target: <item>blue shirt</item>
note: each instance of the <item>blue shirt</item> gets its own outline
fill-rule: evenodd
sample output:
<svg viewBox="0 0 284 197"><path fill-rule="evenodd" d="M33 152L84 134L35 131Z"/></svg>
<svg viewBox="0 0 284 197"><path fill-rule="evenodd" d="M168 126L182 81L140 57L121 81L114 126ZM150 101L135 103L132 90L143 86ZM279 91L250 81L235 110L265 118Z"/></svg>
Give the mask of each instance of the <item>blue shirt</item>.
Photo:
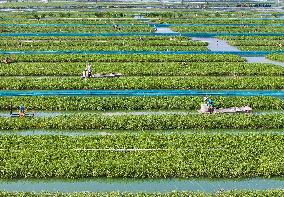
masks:
<svg viewBox="0 0 284 197"><path fill-rule="evenodd" d="M23 113L24 113L24 109L25 111L24 106L20 106L20 112Z"/></svg>
<svg viewBox="0 0 284 197"><path fill-rule="evenodd" d="M213 107L214 105L212 100L210 99L208 99L207 102L207 106Z"/></svg>

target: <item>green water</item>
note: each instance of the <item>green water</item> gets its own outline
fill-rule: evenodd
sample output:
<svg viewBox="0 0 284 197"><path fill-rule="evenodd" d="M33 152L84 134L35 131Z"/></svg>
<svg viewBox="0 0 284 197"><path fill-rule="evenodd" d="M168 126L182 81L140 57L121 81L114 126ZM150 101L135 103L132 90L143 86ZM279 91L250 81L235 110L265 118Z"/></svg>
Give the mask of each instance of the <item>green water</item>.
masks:
<svg viewBox="0 0 284 197"><path fill-rule="evenodd" d="M280 179L262 179L258 178L250 179L139 179L121 179L102 178L98 179L90 179L68 180L53 179L45 180L40 179L30 180L14 180L10 181L2 180L0 182L0 191L19 192L40 192L44 191L49 192L108 192L112 191L129 192L159 192L182 191L191 191L214 192L222 190L255 190L278 189L284 189L284 180Z"/></svg>

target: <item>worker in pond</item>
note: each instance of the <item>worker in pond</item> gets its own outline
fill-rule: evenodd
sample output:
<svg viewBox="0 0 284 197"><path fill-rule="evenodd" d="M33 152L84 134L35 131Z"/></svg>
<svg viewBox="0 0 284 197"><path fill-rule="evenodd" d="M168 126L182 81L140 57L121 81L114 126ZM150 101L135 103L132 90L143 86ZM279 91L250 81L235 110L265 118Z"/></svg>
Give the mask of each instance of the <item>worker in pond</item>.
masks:
<svg viewBox="0 0 284 197"><path fill-rule="evenodd" d="M154 32L158 31L157 30L157 28L154 24Z"/></svg>
<svg viewBox="0 0 284 197"><path fill-rule="evenodd" d="M87 64L87 69L86 67L87 72L87 76L88 78L92 76L92 65L91 64Z"/></svg>
<svg viewBox="0 0 284 197"><path fill-rule="evenodd" d="M23 104L20 105L19 113L19 117L24 117L25 115L25 108Z"/></svg>
<svg viewBox="0 0 284 197"><path fill-rule="evenodd" d="M206 102L208 109L208 111L211 115L213 113L214 109L214 104L213 100L206 96L205 98L204 96L204 101Z"/></svg>

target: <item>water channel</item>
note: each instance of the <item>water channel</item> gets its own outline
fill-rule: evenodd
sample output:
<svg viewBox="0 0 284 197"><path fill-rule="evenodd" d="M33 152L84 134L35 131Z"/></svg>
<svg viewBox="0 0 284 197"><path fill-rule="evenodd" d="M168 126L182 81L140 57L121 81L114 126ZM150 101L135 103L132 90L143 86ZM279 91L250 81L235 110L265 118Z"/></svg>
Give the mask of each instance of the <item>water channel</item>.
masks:
<svg viewBox="0 0 284 197"><path fill-rule="evenodd" d="M265 57L255 56L253 56L254 54L259 56L260 52L253 52L249 54L249 52L245 52L240 50L236 47L229 45L225 40L217 39L219 38L207 37L192 37L192 40L205 42L209 44L208 45L207 48L212 52L220 52L224 53L228 52L238 54L240 55L248 61L246 62L253 63L268 63L284 67L284 62L279 62L270 60ZM168 27L158 27L156 33L161 33L159 34L168 33L178 33L173 31Z"/></svg>
<svg viewBox="0 0 284 197"><path fill-rule="evenodd" d="M284 90L180 90L158 89L149 90L143 89L139 89L135 90L0 90L0 97L7 96L207 96L205 95L212 96L267 96L284 97Z"/></svg>
<svg viewBox="0 0 284 197"><path fill-rule="evenodd" d="M21 192L43 192L41 191L50 192L111 192L115 191L124 192L144 192L148 193L153 192L188 191L210 192L214 192L232 190L256 190L279 189L284 189L284 180L280 179L263 179L259 178L245 179L142 179L121 179L102 178L98 179L84 179L74 180L48 179L44 180L40 179L34 179L11 180L12 181L4 180L0 180L0 191Z"/></svg>
<svg viewBox="0 0 284 197"><path fill-rule="evenodd" d="M146 134L157 135L164 135L183 134L206 135L206 136L211 135L218 135L222 134L227 135L284 135L284 129L245 129L247 130L241 129L212 129L202 130L198 129L190 130L149 130L151 131L143 130L144 131L136 130L65 130L43 129L29 129L27 130L1 130L0 136L12 135L21 136L46 136L44 135L53 136L66 136L70 137L91 136L97 136L120 135L142 135Z"/></svg>
<svg viewBox="0 0 284 197"><path fill-rule="evenodd" d="M157 110L153 109L155 110L121 110L99 111L95 110L91 111L90 110L68 111L69 110L61 111L48 111L28 110L27 114L28 113L32 113L33 114L35 118L54 117L62 115L66 116L70 116L78 114L98 115L109 116L133 115L137 116L148 115L190 115L199 114L199 112L195 110ZM283 114L284 112L283 110L253 110L252 114L258 115L269 114ZM11 117L10 112L11 111L0 111L0 117ZM15 109L12 113L18 113Z"/></svg>

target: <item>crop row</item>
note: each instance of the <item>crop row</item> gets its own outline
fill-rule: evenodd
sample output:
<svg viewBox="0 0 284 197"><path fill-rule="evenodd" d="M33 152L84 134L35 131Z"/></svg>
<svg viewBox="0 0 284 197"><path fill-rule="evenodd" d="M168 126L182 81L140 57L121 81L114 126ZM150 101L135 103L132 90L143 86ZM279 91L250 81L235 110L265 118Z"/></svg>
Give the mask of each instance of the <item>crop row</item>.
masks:
<svg viewBox="0 0 284 197"><path fill-rule="evenodd" d="M239 135L218 134L214 135L181 134L161 135L124 135L84 137L44 136L1 136L1 150L0 154L1 162L1 167L0 176L3 178L47 178L51 177L64 178L105 177L158 178L167 178L176 177L180 178L197 177L248 177L263 176L267 177L274 176L283 176L284 148L284 136L272 134L262 135L249 134ZM136 151L116 151L112 149L141 149Z"/></svg>
<svg viewBox="0 0 284 197"><path fill-rule="evenodd" d="M3 33L21 33L25 32L32 33L32 32L39 33L61 32L63 33L68 32L74 33L78 32L91 33L96 33L117 32L153 32L154 30L151 26L147 25L143 26L136 26L132 25L134 26L120 26L119 28L115 28L111 26L82 26L78 27L72 26L74 27L68 26L62 26L60 27L50 26L5 26L0 28L0 32Z"/></svg>
<svg viewBox="0 0 284 197"><path fill-rule="evenodd" d="M83 43L89 45L91 44L95 46L108 46L123 45L127 43L134 46L143 44L147 46L155 45L156 46L205 46L208 44L207 43L195 41L190 41L192 40L184 38L182 39L176 39L177 37L172 38L164 37L157 37L157 39L154 38L156 37L152 37L148 41L148 37L131 38L131 36L129 37L125 37L118 39L114 40L110 40L109 38L105 39L100 37L96 39L88 40L87 38L88 43ZM78 41L70 39L71 40L62 40L58 38L59 39L51 40L53 39L47 40L46 40L37 39L25 41L27 40L2 40L1 45L2 46L16 46L17 44L22 47L24 47L29 44L31 44L35 46L45 46L47 42L48 43L57 46L61 45L74 46L82 45L82 41L86 41L82 39Z"/></svg>
<svg viewBox="0 0 284 197"><path fill-rule="evenodd" d="M35 13L40 15L41 15L43 19L47 18L50 19L55 18L62 19L69 18L69 20L76 18L84 18L84 20L90 18L97 18L98 20L101 18L106 19L110 18L119 19L123 19L127 17L132 20L135 15L141 15L146 17L155 18L157 17L169 20L172 19L181 20L211 20L209 19L219 20L221 16L223 19L228 18L230 21L232 16L237 18L234 20L238 20L247 19L243 17L259 18L262 12L252 12L240 11L242 12L235 11L231 13L219 11L218 12L206 10L206 12L202 12L189 10L168 10L161 12L160 10L156 11L152 7L151 12L140 12L136 10L135 13L127 8L133 8L136 6L145 6L145 3L141 2L130 3L120 3L98 2L94 4L87 3L81 2L49 2L48 4L36 2L27 3L25 2L12 3L10 2L1 4L0 7L13 8L42 8L46 6L56 8L62 8L62 6L71 6L71 8L78 8L83 9L91 6L99 8L109 8L106 10L110 10L114 8L118 8L120 10L110 11L96 12L92 12L87 10L75 12L52 11L40 13ZM28 19L33 18L35 14L34 12L6 12L5 15L10 18L24 18ZM265 15L272 18L277 18L277 15L281 15L281 12L270 12L266 11ZM147 2L147 6L161 6L160 3Z"/></svg>
<svg viewBox="0 0 284 197"><path fill-rule="evenodd" d="M4 130L19 129L61 129L65 130L96 129L128 130L157 130L180 129L260 129L265 128L269 129L284 128L284 114L278 114L250 115L245 114L223 115L205 115L201 114L183 115L131 115L107 116L84 113L85 114L75 114L71 116L60 116L44 118L35 118L31 119L27 118L23 119L0 118L0 129Z"/></svg>
<svg viewBox="0 0 284 197"><path fill-rule="evenodd" d="M278 37L273 36L271 37L265 36L267 37L260 38L262 37L250 37L252 38L244 37L222 37L223 39L228 40L229 44L236 46L240 49L242 50L251 51L264 51L283 50L284 43L280 36Z"/></svg>
<svg viewBox="0 0 284 197"><path fill-rule="evenodd" d="M4 60L7 58L11 59L15 62L244 62L245 60L239 56L235 55L208 55L204 54L186 55L162 55L158 54L152 55L143 55L139 54L127 55L96 55L68 54L52 55L48 54L42 55L28 55L0 55L0 60Z"/></svg>
<svg viewBox="0 0 284 197"><path fill-rule="evenodd" d="M229 42L234 45L237 46L276 46L280 47L284 45L284 41L282 40L257 40L253 39L247 40L240 40L236 39L238 40L230 40Z"/></svg>
<svg viewBox="0 0 284 197"><path fill-rule="evenodd" d="M162 19L169 20L191 21L198 20L217 20L215 21L224 20L235 20L239 21L246 20L254 20L253 18L259 19L258 18L260 17L261 13L262 12L244 11L236 11L232 12L222 11L215 12L217 11L212 11L206 10L205 12L195 11L189 11L191 12L178 10L179 11L173 12L174 11L160 12L149 12L145 13L145 16L152 17L158 17ZM276 12L272 11L274 12L265 12L266 16L273 18L277 18L277 15L281 15L281 12ZM217 3L213 4L211 5L218 5L218 3L216 4Z"/></svg>
<svg viewBox="0 0 284 197"><path fill-rule="evenodd" d="M279 62L284 62L284 54L270 54L272 55L268 55L267 57L272 60L281 61Z"/></svg>
<svg viewBox="0 0 284 197"><path fill-rule="evenodd" d="M120 26L119 28L115 28L111 26L82 26L78 27L74 26L9 26L1 27L0 30L1 33L22 33L26 32L31 33L49 33L47 32L77 33L81 32L86 33L96 33L119 32L154 32L154 28L150 26L144 25L146 26L138 26L132 25L134 26ZM241 27L235 26L191 26L185 27L177 26L173 26L171 30L178 32L227 32L231 33L248 32L271 32L284 33L284 27L278 26L273 27L271 26L267 26L264 28L260 26L245 26Z"/></svg>
<svg viewBox="0 0 284 197"><path fill-rule="evenodd" d="M179 27L175 26L170 28L173 29L171 30L178 32L207 32L205 33L212 32L219 32L238 33L242 33L246 32L250 33L257 32L266 33L271 32L280 33L284 33L284 27L280 26L281 27L270 27L268 26L264 28L262 26L256 27L245 26L245 27L219 26L205 26L199 27L201 26L185 27Z"/></svg>
<svg viewBox="0 0 284 197"><path fill-rule="evenodd" d="M0 44L11 41L9 42L13 43L18 42L25 42L23 41L30 42L61 42L86 42L84 41L93 42L97 42L101 41L102 42L104 41L108 43L114 42L115 43L119 41L121 42L126 41L124 42L133 41L141 41L146 42L151 41L158 42L161 44L165 43L161 41L174 41L178 43L180 43L183 41L188 41L192 39L190 37L180 36L159 36L158 34L154 36L126 36L122 37L116 36L60 36L62 37L54 36L20 36L4 37L0 37L1 42ZM89 43L85 43L83 44L87 44Z"/></svg>
<svg viewBox="0 0 284 197"><path fill-rule="evenodd" d="M78 18L76 17L85 18L97 18L99 19L103 17L109 20L108 18L119 18L123 19L124 17L131 16L134 14L130 12L110 12L106 11L102 12L86 12L82 11L78 12L68 12L64 11L60 10L62 11L52 11L39 13L31 12L20 12L14 13L12 12L8 13L8 12L4 15L9 17L10 18L31 19L39 19L34 16L39 14L40 18L40 19L49 18L47 19L54 17L54 18L58 18L63 20L65 18ZM60 6L71 6L75 4L75 5L79 6L84 6L81 1L78 5L78 3L71 2L73 3L64 2L63 4L58 2L45 4L44 3L34 2L27 4L23 2L19 2L19 4L17 3L8 3L0 5L0 7L4 7L8 6L9 8L12 4L12 7L17 8L15 7L22 8L41 8L47 6L59 6L56 8L60 8ZM91 6L87 4L86 4L84 5ZM83 21L86 19L82 20Z"/></svg>
<svg viewBox="0 0 284 197"><path fill-rule="evenodd" d="M148 46L140 45L142 46L136 45L137 46L126 45L104 46L86 45L79 47L81 46L69 46L65 45L59 46L45 45L48 47L40 46L35 46L31 44L20 48L16 47L17 46L12 47L8 46L6 47L0 46L0 50L21 51L26 51L26 50L30 51L37 50L41 51L48 50L78 50L109 51L206 51L208 50L206 46L176 46L172 45L168 46Z"/></svg>
<svg viewBox="0 0 284 197"><path fill-rule="evenodd" d="M272 46L277 46L281 48L284 44L284 41L276 40L266 40L258 41L253 39L251 40L230 40L230 42L232 45L239 46L270 46L274 47Z"/></svg>
<svg viewBox="0 0 284 197"><path fill-rule="evenodd" d="M213 89L284 89L284 77L273 77L269 76L261 77L208 77L201 76L187 77L168 77L152 76L132 77L110 78L90 79L84 80L79 76L77 77L29 77L25 78L13 77L0 77L0 89L5 90L33 90L40 89L44 90L77 89Z"/></svg>
<svg viewBox="0 0 284 197"><path fill-rule="evenodd" d="M204 102L202 97L186 96L164 97L55 97L49 96L47 97L0 97L0 109L5 110L10 109L11 104L13 109L17 109L22 104L27 107L37 110L112 110L165 110L196 110L200 108L200 104ZM237 106L243 106L247 105L253 108L253 110L269 110L284 109L284 100L272 97L211 97L214 101L215 106L222 108Z"/></svg>
<svg viewBox="0 0 284 197"><path fill-rule="evenodd" d="M195 192L179 192L177 191L160 193L151 193L149 192L145 193L141 192L137 193L123 192L91 192L85 193L87 192L79 193L81 192L69 193L64 193L56 192L58 193L44 192L40 193L32 192L34 193L26 192L0 192L0 195L4 197L51 197L49 196L58 197L113 197L190 197L237 197L244 196L249 197L264 196L266 195L272 197L278 197L284 195L284 191L280 189L274 189L273 190L269 190L243 191L236 190L232 191L219 191L215 193Z"/></svg>
<svg viewBox="0 0 284 197"><path fill-rule="evenodd" d="M279 51L283 50L283 46L237 46L237 48L243 51ZM229 43L233 45L235 44L233 43Z"/></svg>
<svg viewBox="0 0 284 197"><path fill-rule="evenodd" d="M219 36L219 38L227 40L240 41L247 41L249 43L257 42L256 43L256 44L260 42L261 43L268 43L272 41L272 42L276 42L283 43L283 37L281 36L250 36L233 36L235 37L227 36ZM247 42L242 42L245 44Z"/></svg>
<svg viewBox="0 0 284 197"><path fill-rule="evenodd" d="M34 20L36 16L40 17L44 16L44 12L41 16L41 14L36 14L33 16L34 18L25 19L21 18L12 18L14 19L8 18L0 21L0 24L9 25L17 25L21 24L26 25L51 25L56 24L65 25L67 26L71 24L72 25L74 24L79 26L80 25L113 25L117 24L117 25L121 24L134 25L144 25L146 24L142 21L135 19L130 19L132 18L127 19L123 18L100 18L92 19L86 18L82 20L81 18L76 18L65 20L67 19L61 18L54 18L57 16L52 16L52 18L48 18L48 20ZM75 17L79 17L81 16L77 16Z"/></svg>
<svg viewBox="0 0 284 197"><path fill-rule="evenodd" d="M164 24L162 23L173 24L238 24L241 26L244 24L283 24L284 19L282 20L258 20L257 18L255 19L237 18L233 19L229 18L220 20L220 18L198 18L178 19L168 19L165 18L161 19L153 19L150 21L154 22Z"/></svg>
<svg viewBox="0 0 284 197"><path fill-rule="evenodd" d="M127 46L150 46L207 46L208 44L204 42L194 41L187 39L183 39L177 40L173 38L164 37L164 39L158 37L156 41L154 38L148 40L147 37L139 38L133 40L133 38L128 39L128 37L124 37L123 39L117 40L102 39L86 40L74 41L76 40L63 40L58 39L53 41L54 40L41 40L37 39L33 40L2 40L0 44L1 47L20 47L25 49L29 47L41 48L50 46L51 47L77 47L81 46L82 47L90 46L94 47L99 46L120 46L118 45ZM87 41L83 46L82 46L82 42L84 42ZM47 50L51 48L46 48Z"/></svg>
<svg viewBox="0 0 284 197"><path fill-rule="evenodd" d="M0 50L21 51L37 51L37 50L41 51L52 50L50 51L57 50L83 50L106 51L206 51L208 50L206 46L202 46L202 44L195 43L192 41L191 43L187 43L188 45L181 43L182 44L174 43L170 44L170 43L159 44L155 43L142 43L144 42L136 43L116 43L111 46L107 44L106 45L100 44L91 43L82 45L82 43L56 43L56 44L48 42L46 43L26 43L22 44L18 43L17 45L12 46L8 44L0 46Z"/></svg>
<svg viewBox="0 0 284 197"><path fill-rule="evenodd" d="M115 62L111 63L97 62L92 64L93 73L109 73L116 72L121 73L126 76L284 76L284 68L270 64L234 62L202 63L172 62L163 63L141 62L135 62L137 63L129 62L121 63ZM21 63L5 64L0 65L0 76L80 76L85 66L85 63L44 63L46 62L27 63L19 62Z"/></svg>

